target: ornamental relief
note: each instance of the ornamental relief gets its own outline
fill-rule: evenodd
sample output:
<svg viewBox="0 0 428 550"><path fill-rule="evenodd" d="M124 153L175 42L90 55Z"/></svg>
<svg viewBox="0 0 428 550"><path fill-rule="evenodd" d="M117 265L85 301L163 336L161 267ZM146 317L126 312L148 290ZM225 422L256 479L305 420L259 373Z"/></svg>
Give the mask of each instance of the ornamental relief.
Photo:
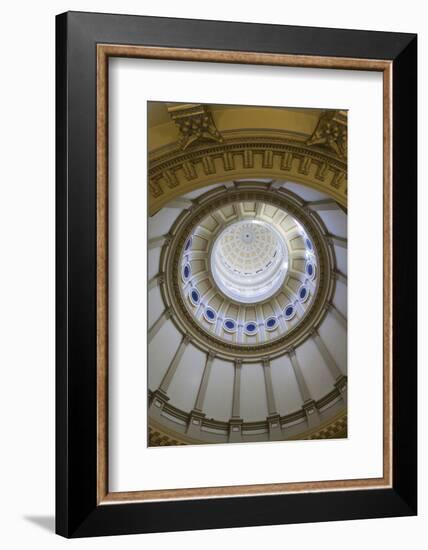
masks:
<svg viewBox="0 0 428 550"><path fill-rule="evenodd" d="M184 151L178 150L163 155L150 161L149 176L150 212L151 216L175 197L212 183L236 179L255 178L287 179L308 185L333 197L340 204L346 207L347 197L347 178L346 163L327 151L323 152L315 143L311 146L301 142L265 137L241 138L224 139L223 143L207 144L196 144Z"/></svg>
<svg viewBox="0 0 428 550"><path fill-rule="evenodd" d="M336 154L339 158L346 159L347 155L347 119L346 115L339 111L328 111L323 115L321 116L314 132L310 138L306 142L307 145L312 146L319 146L331 151Z"/></svg>
<svg viewBox="0 0 428 550"><path fill-rule="evenodd" d="M180 131L179 145L182 150L185 150L195 142L204 139L222 143L223 139L215 125L210 111L208 105L198 104L172 104L168 107L168 111L172 119Z"/></svg>

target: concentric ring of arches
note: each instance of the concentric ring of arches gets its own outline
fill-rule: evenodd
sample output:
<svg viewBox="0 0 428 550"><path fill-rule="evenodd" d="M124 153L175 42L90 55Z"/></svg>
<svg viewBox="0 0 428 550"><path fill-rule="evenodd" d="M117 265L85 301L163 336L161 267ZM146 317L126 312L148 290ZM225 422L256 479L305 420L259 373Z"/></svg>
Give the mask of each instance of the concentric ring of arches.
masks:
<svg viewBox="0 0 428 550"><path fill-rule="evenodd" d="M283 209L264 202L247 201L243 204L238 201L213 210L193 228L191 234L186 240L182 254L180 288L183 301L196 322L209 334L228 343L244 346L273 341L300 323L310 306L317 290L317 256L312 240L301 224ZM273 266L272 275L281 277L270 293L260 291L250 303L243 303L239 290L233 292L216 277L216 262L220 262L215 252L219 238L231 231L245 229L249 237L251 230L250 223L261 224L275 232L274 237L268 236L271 249L262 249L266 242L262 241L256 261L251 257L251 246L238 267L245 266L247 273L243 275L237 270L236 281L244 286L248 278L252 282L258 274L261 281L266 282L262 265ZM232 243L236 247L240 246L234 233ZM266 269L268 277L272 274ZM284 253L280 257L281 247ZM283 262L283 274L280 269Z"/></svg>
<svg viewBox="0 0 428 550"><path fill-rule="evenodd" d="M221 356L229 358L244 357L255 362L267 353L273 357L283 352L284 348L297 345L304 340L310 328L318 324L325 312L325 307L331 296L334 285L330 275L334 261L332 250L323 237L326 232L320 220L306 212L294 195L284 190L267 190L266 185L254 183L242 183L233 190L219 188L201 195L193 208L181 213L170 231L168 242L163 248L161 262L163 271L166 275L162 289L165 303L175 312L174 319L184 333L192 335L196 344L205 349L207 345ZM261 206L274 217L281 212L291 220L294 236L298 242L298 252L292 250L294 262L300 262L298 270L291 270L294 280L290 282L290 276L275 298L275 308L269 300L262 305L236 304L224 295L215 283L207 263L216 232L207 230L204 224L216 211L231 211L229 223L234 223L240 219L235 205L255 204L257 209ZM204 250L195 247L195 240L200 239L199 230L203 232L207 243ZM225 223L218 223L219 231ZM249 211L249 216L255 216L254 212Z"/></svg>

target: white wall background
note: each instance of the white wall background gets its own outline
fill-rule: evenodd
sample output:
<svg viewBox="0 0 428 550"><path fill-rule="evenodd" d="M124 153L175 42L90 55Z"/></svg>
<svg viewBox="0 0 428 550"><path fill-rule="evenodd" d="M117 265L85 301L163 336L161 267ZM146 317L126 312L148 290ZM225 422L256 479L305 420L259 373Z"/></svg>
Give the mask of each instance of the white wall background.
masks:
<svg viewBox="0 0 428 550"><path fill-rule="evenodd" d="M54 487L54 15L67 10L79 10L316 26L370 29L420 33L420 98L426 78L426 62L428 21L422 1L412 0L405 2L360 0L345 4L341 1L320 2L313 0L293 4L268 0L256 4L243 0L216 0L212 2L161 0L150 2L100 0L41 2L8 2L3 6L0 21L0 37L2 48L0 103L0 188L2 192L0 203L0 359L2 376L0 386L0 545L8 550L27 547L49 549L72 545L76 548L135 548L152 545L160 549L172 547L179 549L231 547L237 545L255 548L268 545L306 548L359 549L365 545L396 549L425 547L428 526L427 511L427 479L424 469L420 473L420 517L412 518L269 527L67 541L53 535ZM421 436L426 429L427 407L422 398L427 389L427 378L423 369L424 353L422 314L420 314L420 465L426 460L426 443ZM425 176L422 165L419 173L420 189L420 255L425 247L423 212L427 210L426 193L422 186ZM419 113L421 165L426 125L426 110L421 101ZM420 312L424 310L425 294L420 288L419 301ZM421 260L418 280L423 281L426 271Z"/></svg>

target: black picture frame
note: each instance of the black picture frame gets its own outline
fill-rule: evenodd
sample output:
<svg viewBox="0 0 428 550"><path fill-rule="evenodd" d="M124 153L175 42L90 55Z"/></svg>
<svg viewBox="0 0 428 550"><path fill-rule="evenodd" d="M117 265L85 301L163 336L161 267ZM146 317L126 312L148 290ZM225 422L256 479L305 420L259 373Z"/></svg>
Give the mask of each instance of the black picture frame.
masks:
<svg viewBox="0 0 428 550"><path fill-rule="evenodd" d="M56 533L66 537L76 537L342 520L416 515L417 511L417 300L416 296L417 238L417 35L410 34L118 15L69 12L56 17L56 381ZM96 245L97 230L96 221L97 124L96 113L96 46L100 43L246 52L274 53L323 57L328 56L369 60L388 60L392 62L392 186L393 222L392 229L393 283L392 304L393 346L393 473L392 488L328 491L260 496L212 498L175 501L97 504L97 467L96 276L97 268Z"/></svg>

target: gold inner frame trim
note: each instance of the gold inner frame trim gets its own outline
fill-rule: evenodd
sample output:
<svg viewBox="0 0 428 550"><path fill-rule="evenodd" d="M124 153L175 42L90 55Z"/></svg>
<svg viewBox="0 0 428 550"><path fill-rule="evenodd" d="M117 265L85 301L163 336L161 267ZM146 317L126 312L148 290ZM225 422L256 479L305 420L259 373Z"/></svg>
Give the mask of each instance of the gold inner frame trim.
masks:
<svg viewBox="0 0 428 550"><path fill-rule="evenodd" d="M234 497L267 494L384 488L392 486L392 221L392 62L384 60L368 60L356 58L345 58L194 49L136 46L113 44L97 44L97 300L97 505L107 505L111 503ZM317 68L374 71L383 72L383 230L384 234L383 289L383 476L379 478L264 484L160 490L147 490L123 492L109 492L108 485L108 61L109 57L125 57L155 59L229 63Z"/></svg>

